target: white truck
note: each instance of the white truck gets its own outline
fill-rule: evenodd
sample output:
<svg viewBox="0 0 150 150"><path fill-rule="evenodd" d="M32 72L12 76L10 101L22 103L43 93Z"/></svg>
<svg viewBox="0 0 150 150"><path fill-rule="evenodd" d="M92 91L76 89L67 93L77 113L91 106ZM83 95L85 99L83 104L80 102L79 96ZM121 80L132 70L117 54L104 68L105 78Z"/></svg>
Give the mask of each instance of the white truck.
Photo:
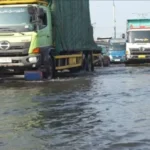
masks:
<svg viewBox="0 0 150 150"><path fill-rule="evenodd" d="M145 63L150 62L150 19L131 19L127 20L127 33L126 50L126 63Z"/></svg>

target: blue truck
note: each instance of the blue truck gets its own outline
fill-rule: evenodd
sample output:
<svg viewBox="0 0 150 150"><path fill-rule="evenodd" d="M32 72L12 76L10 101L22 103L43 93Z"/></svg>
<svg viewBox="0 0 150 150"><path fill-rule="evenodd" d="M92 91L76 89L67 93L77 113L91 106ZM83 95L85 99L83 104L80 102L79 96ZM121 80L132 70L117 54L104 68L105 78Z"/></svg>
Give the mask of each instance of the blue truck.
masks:
<svg viewBox="0 0 150 150"><path fill-rule="evenodd" d="M110 62L113 63L117 62L120 63L124 63L126 59L125 60L126 45L126 40L121 38L119 38L113 39L113 38L109 40L109 52Z"/></svg>

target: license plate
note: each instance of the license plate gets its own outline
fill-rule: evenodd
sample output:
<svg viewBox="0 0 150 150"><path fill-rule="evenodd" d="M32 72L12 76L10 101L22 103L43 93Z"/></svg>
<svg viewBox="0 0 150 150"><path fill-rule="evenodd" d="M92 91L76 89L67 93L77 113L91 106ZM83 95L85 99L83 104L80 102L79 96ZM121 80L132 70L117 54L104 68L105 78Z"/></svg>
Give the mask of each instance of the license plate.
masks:
<svg viewBox="0 0 150 150"><path fill-rule="evenodd" d="M10 58L0 58L0 63L11 63L12 61L12 59Z"/></svg>
<svg viewBox="0 0 150 150"><path fill-rule="evenodd" d="M138 58L146 58L146 56L144 55L139 55Z"/></svg>
<svg viewBox="0 0 150 150"><path fill-rule="evenodd" d="M120 60L121 59L116 59L113 61L119 62Z"/></svg>

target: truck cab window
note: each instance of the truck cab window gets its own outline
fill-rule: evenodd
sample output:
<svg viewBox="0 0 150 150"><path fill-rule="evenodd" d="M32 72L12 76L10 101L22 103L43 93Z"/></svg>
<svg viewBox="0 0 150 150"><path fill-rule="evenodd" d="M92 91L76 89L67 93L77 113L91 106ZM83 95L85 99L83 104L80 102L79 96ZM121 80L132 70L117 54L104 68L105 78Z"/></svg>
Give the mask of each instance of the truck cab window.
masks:
<svg viewBox="0 0 150 150"><path fill-rule="evenodd" d="M127 32L127 43L129 40L129 32Z"/></svg>
<svg viewBox="0 0 150 150"><path fill-rule="evenodd" d="M43 16L44 17L40 17L39 19L40 21L39 25L39 29L42 29L46 27L47 25L47 16L46 11Z"/></svg>

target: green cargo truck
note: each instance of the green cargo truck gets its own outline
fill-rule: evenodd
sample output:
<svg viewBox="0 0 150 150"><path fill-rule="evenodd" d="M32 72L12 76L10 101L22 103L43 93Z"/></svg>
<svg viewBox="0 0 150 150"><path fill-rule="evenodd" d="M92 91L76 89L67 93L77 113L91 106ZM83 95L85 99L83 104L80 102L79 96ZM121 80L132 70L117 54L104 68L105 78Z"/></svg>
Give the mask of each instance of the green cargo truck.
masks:
<svg viewBox="0 0 150 150"><path fill-rule="evenodd" d="M93 71L94 69L93 60L94 56L99 56L100 52L93 39L93 31L90 20L89 4L89 0L46 0L1 0L0 3L0 67L1 73L5 70L10 70L15 73L16 72L24 73L28 71L41 71L44 78L53 78L58 70L62 70L67 69L71 71L78 70L82 69L88 71Z"/></svg>

